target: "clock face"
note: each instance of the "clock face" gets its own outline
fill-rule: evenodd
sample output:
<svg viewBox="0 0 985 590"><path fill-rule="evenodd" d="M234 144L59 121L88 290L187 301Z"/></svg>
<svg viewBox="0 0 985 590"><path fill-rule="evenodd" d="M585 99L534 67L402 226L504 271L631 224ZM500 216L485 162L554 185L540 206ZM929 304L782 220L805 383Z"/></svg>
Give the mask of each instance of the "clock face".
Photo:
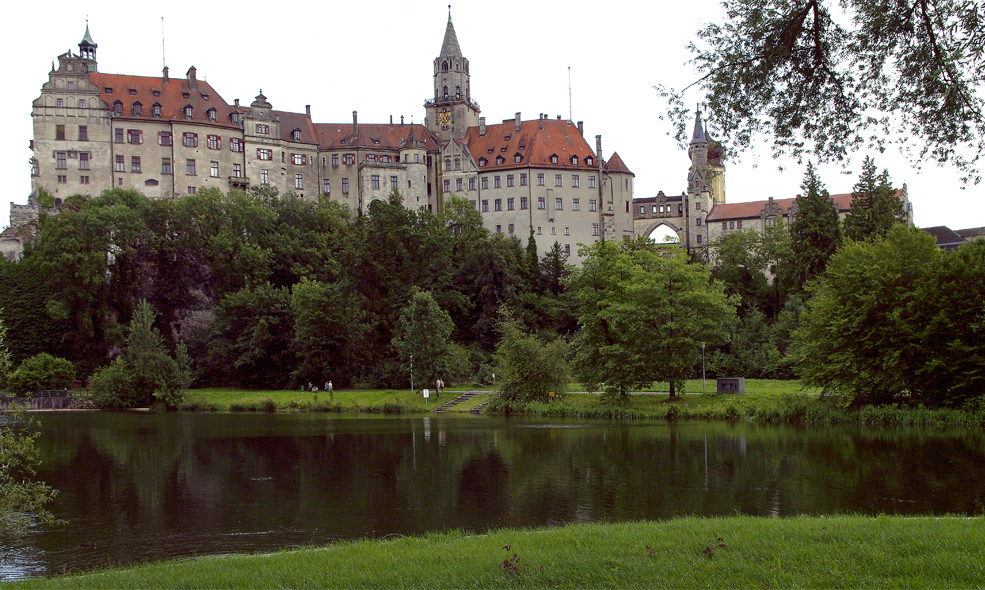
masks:
<svg viewBox="0 0 985 590"><path fill-rule="evenodd" d="M440 125L450 125L451 121L451 112L440 112L438 118Z"/></svg>

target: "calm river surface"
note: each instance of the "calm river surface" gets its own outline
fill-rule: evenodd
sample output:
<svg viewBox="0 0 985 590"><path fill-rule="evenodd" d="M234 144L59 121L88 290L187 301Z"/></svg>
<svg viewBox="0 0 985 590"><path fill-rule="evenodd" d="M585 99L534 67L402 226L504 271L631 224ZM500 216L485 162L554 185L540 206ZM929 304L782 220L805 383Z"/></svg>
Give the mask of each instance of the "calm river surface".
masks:
<svg viewBox="0 0 985 590"><path fill-rule="evenodd" d="M145 414L68 412L40 415L42 466L39 477L60 491L52 510L66 524L35 530L20 544L0 543L0 580L210 553L260 552L345 539L419 534L434 530L540 526L575 522L662 519L685 515L903 514L979 513L985 503L985 435L974 433L797 427L695 422L673 423L553 421L458 416L352 417L318 414Z"/></svg>

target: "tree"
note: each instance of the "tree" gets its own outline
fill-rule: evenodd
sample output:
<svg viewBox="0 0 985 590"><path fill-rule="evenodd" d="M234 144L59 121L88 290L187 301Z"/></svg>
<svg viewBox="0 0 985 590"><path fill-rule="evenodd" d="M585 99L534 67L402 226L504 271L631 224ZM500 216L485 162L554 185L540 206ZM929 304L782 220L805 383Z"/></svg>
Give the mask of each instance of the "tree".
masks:
<svg viewBox="0 0 985 590"><path fill-rule="evenodd" d="M568 372L566 360L567 342L560 337L546 343L536 336L528 333L523 324L504 307L501 311L501 317L498 327L501 335L497 348L502 378L500 382L500 397L505 400L521 402L537 401L548 402L552 391L559 396L566 392Z"/></svg>
<svg viewBox="0 0 985 590"><path fill-rule="evenodd" d="M725 283L727 293L740 295L741 299L739 311L743 316L752 310L758 310L773 319L784 305L791 286L790 263L792 255L790 233L783 223L766 224L762 231L751 229L732 231L722 236L715 244L712 277Z"/></svg>
<svg viewBox="0 0 985 590"><path fill-rule="evenodd" d="M658 380L670 382L670 399L676 399L676 391L691 374L700 355L701 341L713 346L727 339L726 327L734 321L737 298L726 296L722 282L711 280L706 265L688 263L684 251L661 253L646 237L635 240L597 242L580 250L580 255L584 257L583 268L575 270L569 283L577 302L578 322L582 326L573 344L576 370L581 380L590 383L603 383L624 398L632 388L646 387Z"/></svg>
<svg viewBox="0 0 985 590"><path fill-rule="evenodd" d="M792 257L790 262L792 286L799 291L809 281L814 279L822 273L829 259L837 249L841 242L841 231L837 210L826 189L818 177L813 164L809 162L802 186L803 193L796 197L796 216L790 227Z"/></svg>
<svg viewBox="0 0 985 590"><path fill-rule="evenodd" d="M90 384L94 402L102 408L120 408L147 407L160 402L167 408L177 407L190 380L187 366L169 355L160 332L153 325L156 313L146 300L140 300L128 327L123 353L109 365L93 374ZM187 356L179 346L178 357L184 360Z"/></svg>
<svg viewBox="0 0 985 590"><path fill-rule="evenodd" d="M42 482L32 480L38 460L35 443L39 433L33 430L33 423L20 413L0 413L0 538L22 535L26 532L33 519L37 519L46 524L56 523L56 519L44 506L56 497L57 491Z"/></svg>
<svg viewBox="0 0 985 590"><path fill-rule="evenodd" d="M855 240L861 240L871 237L884 237L893 225L906 220L902 201L896 195L896 191L892 186L887 170L877 175L874 161L868 157L864 161L862 172L853 190L853 196L849 212L844 221L846 237Z"/></svg>
<svg viewBox="0 0 985 590"><path fill-rule="evenodd" d="M293 384L298 384L331 380L341 387L348 387L354 380L354 375L362 350L362 341L369 329L364 319L363 298L346 282L324 283L303 278L292 290L291 303L294 319L294 330L293 345L298 364L292 375Z"/></svg>
<svg viewBox="0 0 985 590"><path fill-rule="evenodd" d="M3 309L0 307L0 391L6 386L6 381L11 369L12 364L10 352L7 347L6 340L7 329L4 323L3 314Z"/></svg>
<svg viewBox="0 0 985 590"><path fill-rule="evenodd" d="M916 165L927 159L953 163L966 174L965 180L979 181L978 159L985 149L985 119L981 89L985 80L985 13L979 0L922 0L915 2L882 2L871 0L725 0L726 22L708 25L697 34L703 46L691 45L700 79L695 83L706 95L713 122L727 141L739 149L748 149L761 134L772 138L773 155L789 154L798 158L809 151L822 161L840 160L859 147L879 150L898 142ZM671 113L682 141L689 116L677 91L657 87L671 101Z"/></svg>
<svg viewBox="0 0 985 590"><path fill-rule="evenodd" d="M428 387L438 379L448 378L451 348L450 337L455 327L448 313L439 306L429 291L415 291L412 296L411 300L402 310L392 343L397 352L406 376L410 376L412 363L415 383Z"/></svg>
<svg viewBox="0 0 985 590"><path fill-rule="evenodd" d="M22 394L45 389L66 389L71 385L75 375L75 368L70 361L44 353L40 353L23 361L13 373L9 375L7 380L8 388L15 393Z"/></svg>

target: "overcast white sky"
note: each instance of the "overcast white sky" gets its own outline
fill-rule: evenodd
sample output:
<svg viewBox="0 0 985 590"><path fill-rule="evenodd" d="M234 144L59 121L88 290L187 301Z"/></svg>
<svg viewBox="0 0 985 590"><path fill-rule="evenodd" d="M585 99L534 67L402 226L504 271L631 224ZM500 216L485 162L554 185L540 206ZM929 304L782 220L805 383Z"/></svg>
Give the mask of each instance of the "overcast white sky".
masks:
<svg viewBox="0 0 985 590"><path fill-rule="evenodd" d="M8 224L9 202L26 203L30 188L28 144L32 137L31 108L57 55L70 49L76 53L88 18L101 72L158 76L162 68L162 15L167 61L172 77L182 77L191 64L230 105L236 97L248 105L261 88L275 109L301 111L310 103L315 122L348 122L356 109L361 122L388 122L390 117L422 122L424 100L432 96L432 63L440 49L448 14L447 1L390 0L288 4L251 3L211 4L181 0L163 3L86 3L53 0L42 7L22 3L6 10L8 82L0 103L9 123L0 159L9 197L0 201L0 229ZM470 60L472 93L489 122L511 119L518 110L526 121L544 113L569 116L569 66L571 71L573 120L583 122L591 146L597 133L602 135L604 158L616 150L636 176L636 197L682 193L690 160L669 135L670 125L660 119L665 106L651 88L658 83L680 88L695 80L686 46L699 27L720 17L721 7L715 0L647 4L631 0L549 2L545 0L503 1L488 3L453 3L452 16L464 55ZM952 229L985 226L985 187L962 188L953 169L928 165L918 174L903 158L876 154L878 168L888 168L896 186L907 183L917 226L949 225ZM804 167L771 159L767 150L726 164L727 202L793 197L798 193ZM821 166L822 178L831 193L850 192L864 153L858 155L848 174L838 166Z"/></svg>

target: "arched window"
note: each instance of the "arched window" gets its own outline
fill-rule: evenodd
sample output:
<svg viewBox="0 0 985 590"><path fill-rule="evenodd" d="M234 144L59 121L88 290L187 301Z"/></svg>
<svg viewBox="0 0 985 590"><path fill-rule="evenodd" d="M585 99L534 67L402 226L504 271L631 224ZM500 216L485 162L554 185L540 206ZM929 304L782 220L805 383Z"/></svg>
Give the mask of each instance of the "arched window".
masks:
<svg viewBox="0 0 985 590"><path fill-rule="evenodd" d="M294 129L292 132L292 137L295 142L300 142L301 140L301 133L300 129Z"/></svg>
<svg viewBox="0 0 985 590"><path fill-rule="evenodd" d="M213 108L206 111L207 116L209 121L214 122L217 120L216 115L216 110Z"/></svg>
<svg viewBox="0 0 985 590"><path fill-rule="evenodd" d="M184 110L184 117L187 119L192 119L193 117L193 107L189 105L185 107L184 106L183 112Z"/></svg>
<svg viewBox="0 0 985 590"><path fill-rule="evenodd" d="M443 72L447 72L448 70L448 63L445 61L443 61L442 64L442 70Z"/></svg>
<svg viewBox="0 0 985 590"><path fill-rule="evenodd" d="M133 116L142 116L142 105L139 101L132 104L132 112Z"/></svg>
<svg viewBox="0 0 985 590"><path fill-rule="evenodd" d="M113 109L114 115L118 116L122 116L123 108L123 104L121 101L118 100L113 103Z"/></svg>
<svg viewBox="0 0 985 590"><path fill-rule="evenodd" d="M456 86L456 98L461 98L461 90L460 86Z"/></svg>
<svg viewBox="0 0 985 590"><path fill-rule="evenodd" d="M446 85L443 90L443 97L447 99L449 95L448 87Z"/></svg>

